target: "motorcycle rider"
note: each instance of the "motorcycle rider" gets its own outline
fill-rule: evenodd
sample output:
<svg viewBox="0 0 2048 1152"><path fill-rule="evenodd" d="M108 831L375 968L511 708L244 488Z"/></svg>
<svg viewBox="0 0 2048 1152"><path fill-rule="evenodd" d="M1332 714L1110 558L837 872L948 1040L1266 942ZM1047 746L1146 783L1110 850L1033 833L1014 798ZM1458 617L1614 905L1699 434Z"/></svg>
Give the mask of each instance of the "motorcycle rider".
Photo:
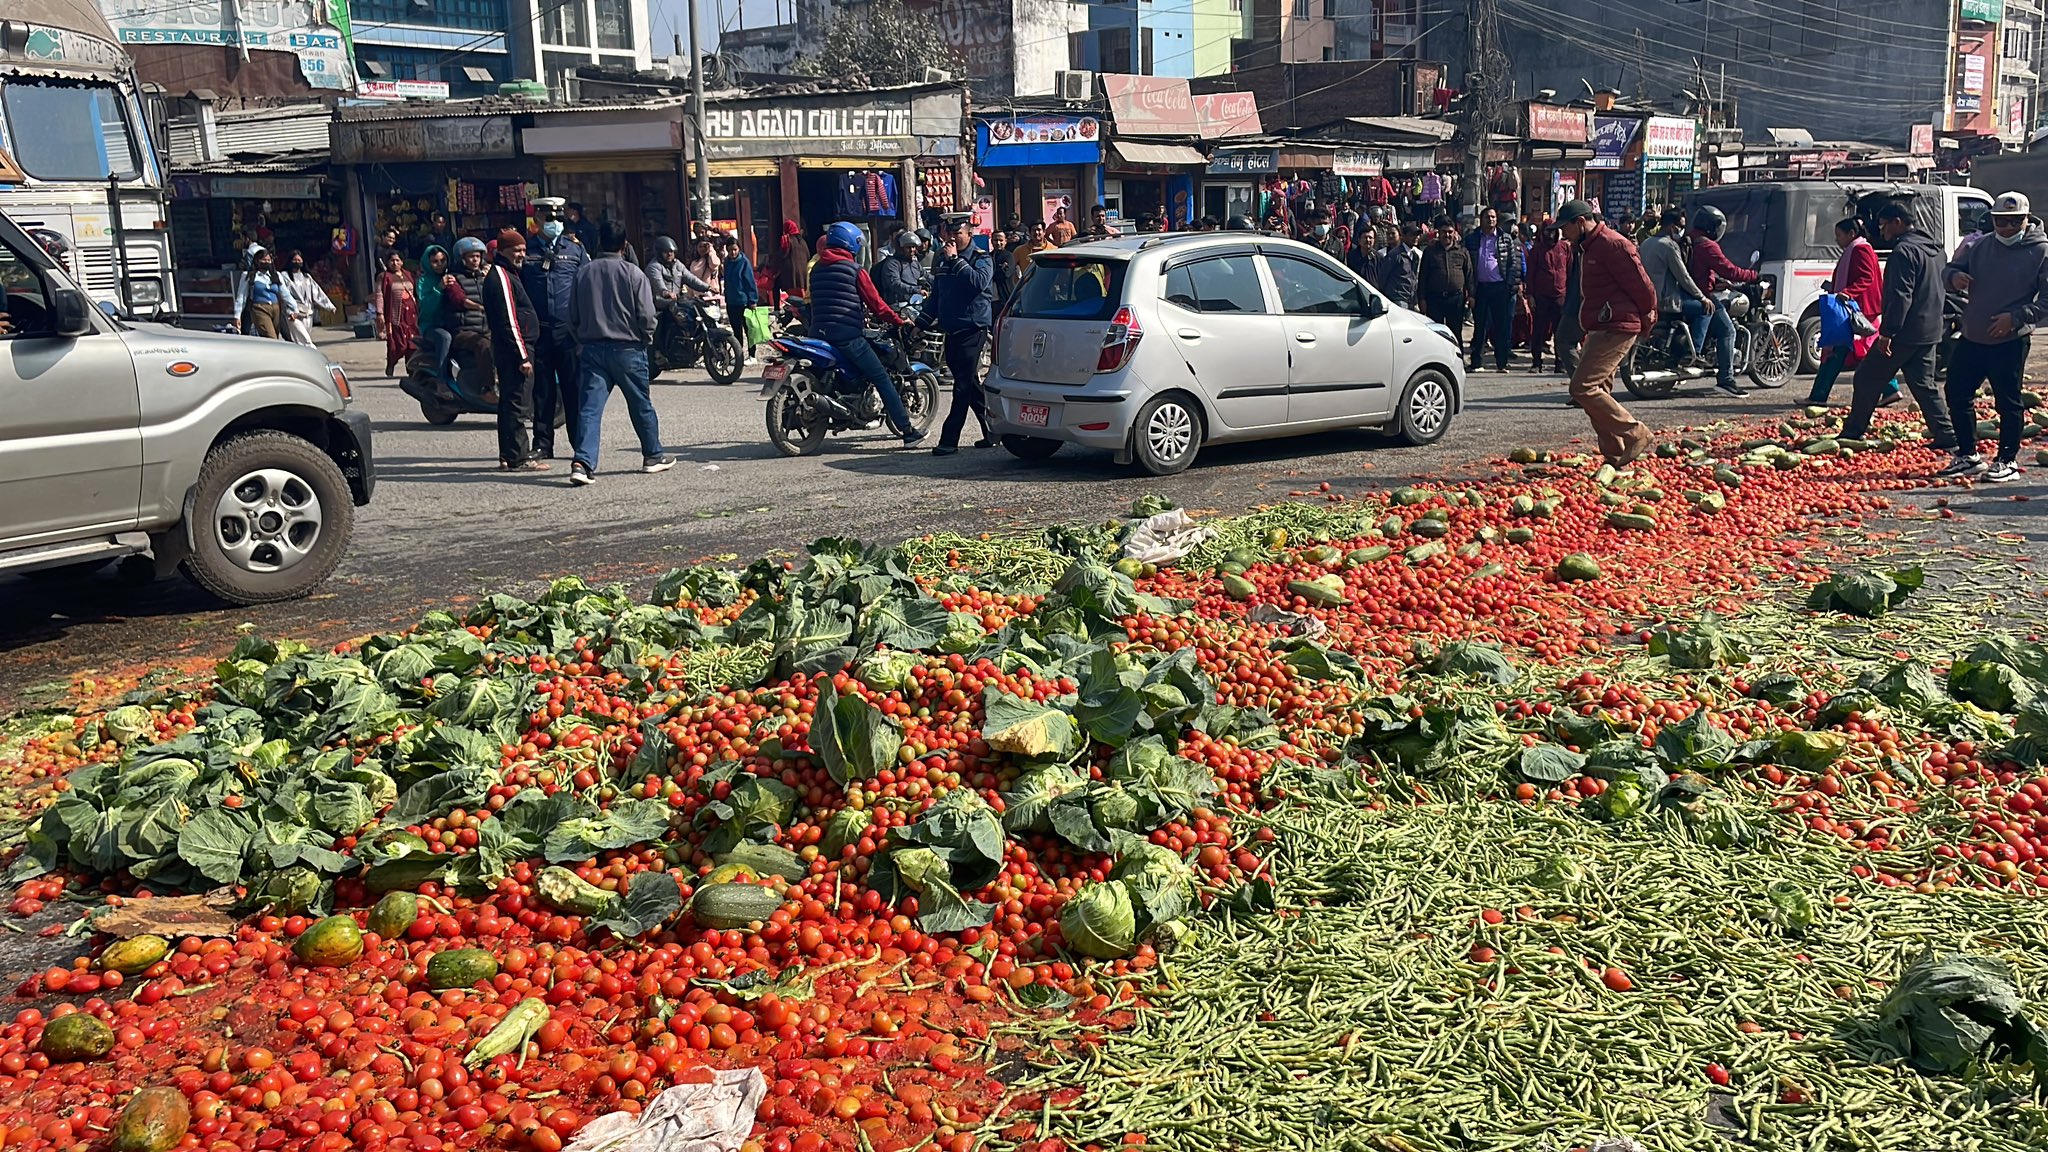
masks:
<svg viewBox="0 0 2048 1152"><path fill-rule="evenodd" d="M666 348L673 329L680 319L676 312L686 303L686 292L707 293L713 290L710 285L690 271L680 259L678 245L673 238L663 235L657 237L654 243L656 255L644 269L653 291L658 320L654 346L657 350Z"/></svg>
<svg viewBox="0 0 2048 1152"><path fill-rule="evenodd" d="M532 202L538 229L528 240L521 278L541 325L533 347L533 453L537 459L553 457L556 412L566 413L570 442L574 443L580 406L576 401L581 388L577 346L571 321L570 300L577 271L591 258L575 234L567 230L565 199L545 196Z"/></svg>
<svg viewBox="0 0 2048 1152"><path fill-rule="evenodd" d="M1692 216L1690 233L1691 245L1686 267L1700 290L1709 297L1726 285L1754 283L1759 279L1759 273L1736 266L1723 252L1718 242L1728 226L1726 216L1720 209L1710 205L1701 205ZM1734 344L1734 326L1725 309L1718 309L1706 315L1705 334L1719 339L1716 356L1717 389L1738 399L1749 394L1736 383L1733 368ZM1695 335L1696 352L1704 348Z"/></svg>
<svg viewBox="0 0 2048 1152"><path fill-rule="evenodd" d="M865 334L867 316L871 312L884 323L902 327L906 321L882 298L869 274L857 261L863 238L858 226L841 220L827 227L819 260L811 275L812 326L816 336L830 345L846 368L876 388L892 427L901 436L905 447L914 447L924 436L913 430L909 416L891 378Z"/></svg>
<svg viewBox="0 0 2048 1152"><path fill-rule="evenodd" d="M993 320L994 272L992 258L974 245L973 216L963 213L946 219L929 308L919 323L939 329L945 337L944 360L953 380L953 402L941 430L939 445L931 450L936 457L956 454L967 416L971 411L981 423L983 435L977 446L990 446L979 366Z"/></svg>
<svg viewBox="0 0 2048 1152"><path fill-rule="evenodd" d="M924 275L921 265L922 244L916 232L906 229L895 235L890 251L872 267L871 276L882 300L893 308L904 306L923 289Z"/></svg>
<svg viewBox="0 0 2048 1152"><path fill-rule="evenodd" d="M1662 211L1658 232L1641 244L1639 249L1644 269L1657 289L1660 317L1681 316L1690 335L1684 361L1698 356L1710 321L1716 312L1713 302L1699 287L1686 267L1686 255L1681 242L1687 220L1682 210L1673 208Z"/></svg>
<svg viewBox="0 0 2048 1152"><path fill-rule="evenodd" d="M468 359L479 344L487 355L490 330L484 304L487 281L485 243L474 237L462 237L455 242L455 264L442 282L443 304L438 318L440 327L446 336L439 346L445 349L441 356L441 390L447 391L448 364L453 361L457 369L456 381L460 382L463 360ZM465 386L472 400L481 400L481 390Z"/></svg>

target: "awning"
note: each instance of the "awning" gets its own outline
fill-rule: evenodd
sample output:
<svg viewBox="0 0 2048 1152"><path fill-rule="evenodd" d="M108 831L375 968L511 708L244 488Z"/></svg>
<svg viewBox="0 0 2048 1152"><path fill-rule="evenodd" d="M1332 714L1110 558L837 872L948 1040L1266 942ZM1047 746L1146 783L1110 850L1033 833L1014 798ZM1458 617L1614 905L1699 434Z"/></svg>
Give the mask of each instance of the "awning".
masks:
<svg viewBox="0 0 2048 1152"><path fill-rule="evenodd" d="M1197 149L1184 145L1145 144L1122 140L1112 141L1112 148L1125 163L1148 166L1172 166L1189 165L1206 167L1208 159Z"/></svg>

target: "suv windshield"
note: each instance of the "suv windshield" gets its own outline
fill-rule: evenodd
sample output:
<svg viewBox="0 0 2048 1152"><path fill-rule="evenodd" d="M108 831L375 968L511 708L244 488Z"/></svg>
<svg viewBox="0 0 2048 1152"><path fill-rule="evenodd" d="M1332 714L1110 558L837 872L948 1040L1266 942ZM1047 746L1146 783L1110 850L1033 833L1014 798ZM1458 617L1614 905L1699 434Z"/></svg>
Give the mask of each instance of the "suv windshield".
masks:
<svg viewBox="0 0 2048 1152"><path fill-rule="evenodd" d="M1033 258L1032 271L1020 287L1008 313L1015 318L1106 320L1115 315L1127 266L1124 261L1039 254Z"/></svg>
<svg viewBox="0 0 2048 1152"><path fill-rule="evenodd" d="M129 180L139 175L119 92L109 86L15 79L0 88L0 106L4 106L14 157L28 175L46 181L104 181L111 176Z"/></svg>

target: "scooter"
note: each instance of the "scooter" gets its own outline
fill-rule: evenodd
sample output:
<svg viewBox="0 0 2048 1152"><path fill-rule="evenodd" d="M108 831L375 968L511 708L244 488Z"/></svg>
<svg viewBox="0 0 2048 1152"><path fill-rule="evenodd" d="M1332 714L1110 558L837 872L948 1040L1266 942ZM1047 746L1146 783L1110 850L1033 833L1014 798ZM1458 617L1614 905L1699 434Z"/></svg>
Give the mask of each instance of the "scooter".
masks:
<svg viewBox="0 0 2048 1152"><path fill-rule="evenodd" d="M1734 324L1733 371L1749 378L1760 390L1784 387L1797 367L1800 343L1797 327L1789 317L1770 311L1770 285L1758 282L1719 291L1713 296L1716 309L1724 309ZM1713 337L1696 357L1693 352L1691 332L1682 314L1670 314L1661 319L1651 332L1634 346L1621 367L1623 381L1632 396L1644 399L1667 397L1684 381L1713 380L1716 373Z"/></svg>
<svg viewBox="0 0 2048 1152"><path fill-rule="evenodd" d="M496 415L498 405L495 371L489 334L471 331L457 334L451 344L445 381L437 374L433 350L422 347L407 359L407 374L400 382L401 390L420 404L423 417L432 425L449 426L463 413Z"/></svg>
<svg viewBox="0 0 2048 1152"><path fill-rule="evenodd" d="M714 298L696 299L685 296L661 305L650 363L655 376L667 370L696 366L701 360L714 383L729 385L738 379L743 369L744 353L736 336L726 325L723 302Z"/></svg>
<svg viewBox="0 0 2048 1152"><path fill-rule="evenodd" d="M831 345L825 341L786 335L768 342L775 357L764 368L761 396L766 399L766 425L770 440L784 456L815 454L829 433L884 428L887 418L878 391L847 368ZM907 351L916 347L921 337L912 325L889 332L870 331L867 335L896 386L916 436L925 434L937 418L940 397L939 373Z"/></svg>

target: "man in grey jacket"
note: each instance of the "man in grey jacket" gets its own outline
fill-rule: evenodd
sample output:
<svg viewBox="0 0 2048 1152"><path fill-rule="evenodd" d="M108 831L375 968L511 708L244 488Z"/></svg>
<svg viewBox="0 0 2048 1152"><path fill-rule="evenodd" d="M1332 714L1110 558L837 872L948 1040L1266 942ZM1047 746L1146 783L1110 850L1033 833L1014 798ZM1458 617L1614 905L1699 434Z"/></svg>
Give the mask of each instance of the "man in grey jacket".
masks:
<svg viewBox="0 0 2048 1152"><path fill-rule="evenodd" d="M657 329L652 286L646 274L626 258L626 229L618 223L606 223L602 231L603 255L578 268L570 297L570 317L581 354L579 418L572 426L574 455L570 472L570 484L583 487L595 483L603 414L610 390L616 386L625 396L631 421L642 448L642 472L655 473L670 469L675 461L663 451L656 414L649 395L650 375L647 349Z"/></svg>
<svg viewBox="0 0 2048 1152"><path fill-rule="evenodd" d="M1957 438L1954 461L1939 474L1958 476L1981 474L1987 482L2008 482L2019 478L2018 456L2024 424L2022 382L2034 327L2048 317L2048 235L2032 220L2027 196L2010 191L1997 197L1991 210L1993 233L1956 255L1945 268L1950 287L1969 294L1961 322L1962 333L1951 359L1946 386L1947 399ZM1980 385L1989 382L2000 422L1999 455L1988 466L1978 453L1974 399Z"/></svg>
<svg viewBox="0 0 2048 1152"><path fill-rule="evenodd" d="M1639 250L1645 269L1657 290L1661 315L1682 314L1691 342L1691 355L1698 356L1710 334L1720 337L1716 350L1717 386L1725 393L1739 398L1748 394L1734 383L1733 359L1734 345L1732 320L1717 310L1711 297L1703 291L1688 270L1686 253L1679 240L1687 226L1684 211L1672 207L1661 214L1657 232L1642 243Z"/></svg>

